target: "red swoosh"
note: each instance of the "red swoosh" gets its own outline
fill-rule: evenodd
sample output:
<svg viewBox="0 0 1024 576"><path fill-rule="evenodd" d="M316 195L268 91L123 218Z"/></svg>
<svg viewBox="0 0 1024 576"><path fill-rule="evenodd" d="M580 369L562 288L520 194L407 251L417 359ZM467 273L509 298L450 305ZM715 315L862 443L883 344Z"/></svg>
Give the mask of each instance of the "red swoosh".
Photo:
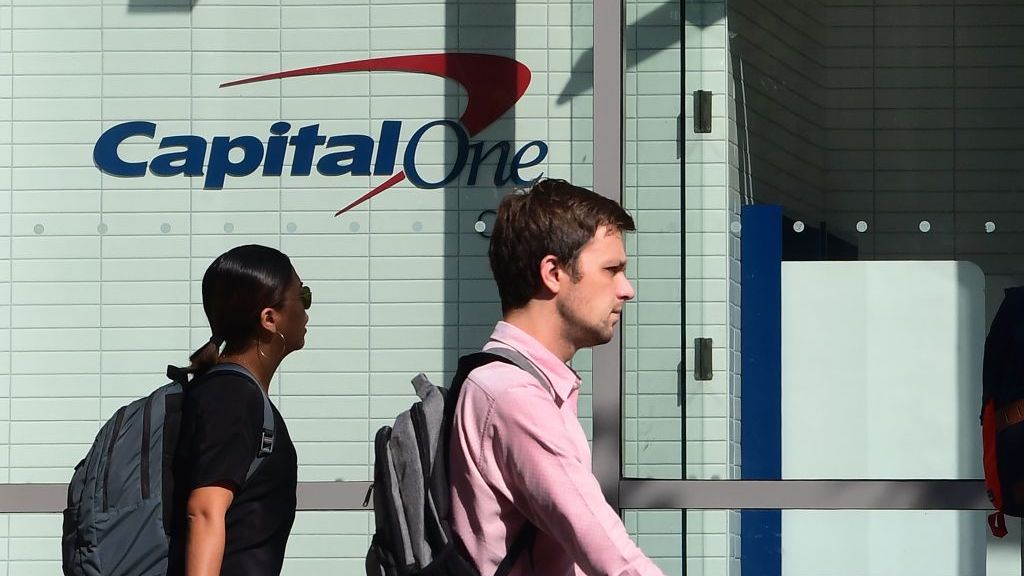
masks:
<svg viewBox="0 0 1024 576"><path fill-rule="evenodd" d="M338 216L358 205L366 201L401 181L405 178L404 171L400 171L386 181L340 210L334 216Z"/></svg>
<svg viewBox="0 0 1024 576"><path fill-rule="evenodd" d="M470 136L474 136L495 121L516 103L526 91L531 79L531 72L525 65L513 59L502 56L472 53L441 53L378 58L316 66L263 75L224 83L221 88L276 79L360 71L393 71L429 74L457 81L466 89L468 101L460 120ZM404 179L406 174L402 170L373 190L338 212L336 216L369 199ZM515 90L509 90L507 86L509 77L515 80Z"/></svg>

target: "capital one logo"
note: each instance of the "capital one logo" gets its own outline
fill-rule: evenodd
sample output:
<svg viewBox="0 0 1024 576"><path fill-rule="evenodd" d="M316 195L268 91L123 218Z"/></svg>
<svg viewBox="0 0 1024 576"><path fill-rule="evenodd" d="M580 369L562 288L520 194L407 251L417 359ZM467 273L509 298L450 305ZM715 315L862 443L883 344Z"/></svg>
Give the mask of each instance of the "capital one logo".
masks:
<svg viewBox="0 0 1024 576"><path fill-rule="evenodd" d="M109 128L97 140L93 153L95 165L105 173L121 177L166 176L203 177L204 189L222 189L228 177L248 176L259 171L264 176L281 176L290 158L290 176L309 176L314 169L323 176L368 176L387 177L384 181L337 212L336 217L406 179L418 188L435 189L448 185L468 170L467 184L475 185L481 174L482 162L497 153L492 181L497 187L511 181L522 186L531 180L520 172L539 164L547 157L548 145L541 140L530 141L516 151L510 141L485 142L471 140L509 110L522 97L530 83L531 71L519 61L500 56L470 53L441 53L378 58L284 71L223 83L221 88L280 79L362 71L388 71L428 74L454 80L465 88L468 103L459 120L441 119L430 121L408 133L402 120L384 120L376 137L368 134L321 135L319 123L295 128L288 121L278 121L269 126L269 135L262 138L254 135L215 136L209 140L199 135L168 135L160 137L157 154L147 161L127 161L120 152L121 145L157 140L159 125L148 121L125 122ZM432 182L423 176L418 166L419 145L428 134L442 132L456 144L455 160L443 168L444 176ZM399 145L404 133L409 137L400 159Z"/></svg>

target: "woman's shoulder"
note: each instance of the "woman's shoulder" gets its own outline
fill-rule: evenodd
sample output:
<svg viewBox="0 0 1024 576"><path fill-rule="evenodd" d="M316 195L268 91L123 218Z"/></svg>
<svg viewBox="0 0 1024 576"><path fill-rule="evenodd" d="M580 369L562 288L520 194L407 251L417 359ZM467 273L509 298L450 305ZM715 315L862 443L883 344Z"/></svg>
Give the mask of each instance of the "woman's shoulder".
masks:
<svg viewBox="0 0 1024 576"><path fill-rule="evenodd" d="M234 371L220 370L202 375L188 385L188 396L198 400L225 401L235 403L262 403L262 393L255 382L245 375Z"/></svg>

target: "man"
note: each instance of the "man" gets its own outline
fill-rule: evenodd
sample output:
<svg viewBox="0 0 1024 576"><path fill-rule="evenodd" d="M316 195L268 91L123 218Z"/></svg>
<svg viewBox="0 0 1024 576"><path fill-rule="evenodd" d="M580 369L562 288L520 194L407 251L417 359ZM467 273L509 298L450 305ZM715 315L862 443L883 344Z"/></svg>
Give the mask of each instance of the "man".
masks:
<svg viewBox="0 0 1024 576"><path fill-rule="evenodd" d="M549 380L550 388L516 366L495 362L472 371L465 381L456 410L450 459L454 529L483 576L493 574L528 521L538 529L532 548L517 559L511 575L659 575L663 574L631 541L617 513L607 504L591 469L591 453L576 412L581 379L567 364L579 349L609 342L625 304L635 293L625 274L626 260L622 234L636 229L631 216L615 202L563 181L545 180L535 184L528 193L507 195L499 206L489 250L490 263L501 297L504 320L498 323L484 349L503 347L519 351Z"/></svg>

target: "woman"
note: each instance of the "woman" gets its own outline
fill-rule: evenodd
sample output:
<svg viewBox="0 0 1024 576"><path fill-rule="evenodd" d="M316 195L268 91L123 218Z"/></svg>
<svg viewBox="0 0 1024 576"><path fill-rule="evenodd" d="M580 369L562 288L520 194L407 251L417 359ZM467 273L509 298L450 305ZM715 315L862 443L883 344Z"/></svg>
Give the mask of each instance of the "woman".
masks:
<svg viewBox="0 0 1024 576"><path fill-rule="evenodd" d="M246 476L260 448L264 417L264 396L281 361L291 352L303 348L311 296L310 288L303 286L288 257L277 250L256 244L233 248L216 259L205 272L202 284L203 305L212 331L211 340L191 355L188 371L195 375L184 396L180 437L174 465L176 506L172 536L169 573L191 576L277 576L281 570L287 540L295 517L297 457L281 414L273 407L274 429L273 449L247 481ZM234 365L235 370L209 369L226 362ZM252 378L236 370L242 367Z"/></svg>

